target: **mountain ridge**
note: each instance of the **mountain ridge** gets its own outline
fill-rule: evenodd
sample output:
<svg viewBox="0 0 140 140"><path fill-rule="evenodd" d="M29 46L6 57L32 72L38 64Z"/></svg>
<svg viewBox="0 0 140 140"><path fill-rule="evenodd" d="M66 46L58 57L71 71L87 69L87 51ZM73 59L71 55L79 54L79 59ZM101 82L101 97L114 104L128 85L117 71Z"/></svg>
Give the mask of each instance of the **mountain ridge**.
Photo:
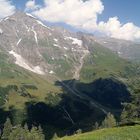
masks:
<svg viewBox="0 0 140 140"><path fill-rule="evenodd" d="M116 39L108 39L108 43L102 38L98 38L92 35L83 33L72 33L65 29L61 28L50 27L44 24L39 20L35 17L28 13L24 13L19 11L9 17L4 18L0 23L0 27L1 31L0 35L1 37L1 49L6 50L7 54L15 61L14 63L26 69L38 74L45 75L51 75L55 74L56 76L61 75L62 72L65 76L65 78L72 77L76 79L80 79L80 72L82 68L84 62L84 58L88 55L90 55L90 51L89 48L91 44L98 43L104 47L108 48L118 54L120 57L131 60L131 55L129 55L132 51L129 51L128 45L131 46L135 43L124 41L122 39L122 47L118 44ZM138 55L140 54L136 51L137 54L135 58L135 51L132 55L132 59L139 59ZM116 47L110 47L113 40L116 41ZM129 54L123 54L127 48ZM59 72L60 68L64 70ZM139 45L135 46L139 49ZM61 79L64 76L60 76ZM48 52L47 54L44 52ZM69 73L68 71L69 68Z"/></svg>
<svg viewBox="0 0 140 140"><path fill-rule="evenodd" d="M52 48L48 49L49 53L47 55L50 53L51 56L50 61L53 61L58 54L58 53L62 53L61 54L60 58L57 57L58 61L62 58L62 62L69 57L68 59L72 59L66 54L69 53L73 58L73 59L77 57L80 60L73 62L78 64L76 65L82 65L77 63L79 62L82 57L77 56L77 54L73 51L78 51L82 56L82 48L83 50L83 54L84 54L89 50L85 50L80 39L76 38L75 35L71 36L71 33L65 30L63 31L57 30L54 32L55 29L49 27L45 25L40 21L33 17L29 14L18 12L10 17L3 20L5 21L1 21L1 26L0 28L4 28L3 30L6 30L1 33L1 38L6 38L6 34L5 32L7 31L8 37L7 41L5 41L10 43L6 44L7 48L2 46L5 46L1 44L2 47L12 56L16 59L15 63L20 66L31 71L39 74L43 74L47 73L50 74L54 74L55 72L51 69L53 69L50 63L46 62L44 56L43 55L45 48L47 52L47 48L44 47L50 46L54 47L53 51L52 53ZM14 28L12 24L11 26L13 27L13 32L11 32L11 28L8 32L4 27L6 26L10 28L10 25L6 25L11 23L11 20L13 20ZM52 56L54 49L58 50L54 56ZM10 38L11 40L9 41L10 33L13 40ZM31 53L35 53L33 57ZM42 43L44 42L45 43L46 41L47 45ZM28 41L24 42L26 38ZM28 44L31 42L33 44ZM15 37L13 34L14 31ZM52 35L53 33L53 37L51 37ZM75 60L71 60L69 61L73 61ZM10 23L9 22L8 20L10 20ZM77 47L78 49L74 48ZM36 64L39 63L39 65ZM57 40L59 39L60 41ZM15 42L14 44L12 43Z"/></svg>

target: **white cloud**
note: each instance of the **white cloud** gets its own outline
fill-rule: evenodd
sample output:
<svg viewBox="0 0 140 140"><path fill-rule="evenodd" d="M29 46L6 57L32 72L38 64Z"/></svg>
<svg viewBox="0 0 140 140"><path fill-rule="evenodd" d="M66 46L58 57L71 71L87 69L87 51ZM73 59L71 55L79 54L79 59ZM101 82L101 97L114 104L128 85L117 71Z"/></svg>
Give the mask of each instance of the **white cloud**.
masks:
<svg viewBox="0 0 140 140"><path fill-rule="evenodd" d="M132 40L136 40L140 39L140 28L136 26L132 23L121 24L117 17L112 17L114 18L109 18L109 19L106 23L104 22L100 22L98 25L98 31L99 31L111 37L119 39Z"/></svg>
<svg viewBox="0 0 140 140"><path fill-rule="evenodd" d="M25 7L26 7L25 11L36 10L40 8L40 6L38 5L36 5L35 0L30 0L26 2Z"/></svg>
<svg viewBox="0 0 140 140"><path fill-rule="evenodd" d="M0 0L0 18L3 18L12 14L15 12L15 6L13 6L10 0Z"/></svg>
<svg viewBox="0 0 140 140"><path fill-rule="evenodd" d="M42 20L46 20L52 22L64 22L70 25L82 28L85 28L90 25L89 24L91 21L92 25L92 26L96 26L97 16L99 14L103 12L104 6L103 6L101 1L99 0L90 0L83 2L85 1L79 0L44 0L45 6L42 8L33 12L36 16L40 17Z"/></svg>
<svg viewBox="0 0 140 140"><path fill-rule="evenodd" d="M140 27L135 26L133 23L130 23L122 24L117 17L110 18L107 22L102 21L98 23L97 22L98 15L103 13L104 7L104 6L101 0L44 0L44 7L41 7L38 9L33 10L32 13L40 18L45 21L54 22L63 22L72 26L93 32L97 32L97 31L106 35L110 37L112 37L120 39L132 40L136 40L140 39ZM34 9L31 7L36 7L35 2L30 0L27 7L30 7L30 9Z"/></svg>

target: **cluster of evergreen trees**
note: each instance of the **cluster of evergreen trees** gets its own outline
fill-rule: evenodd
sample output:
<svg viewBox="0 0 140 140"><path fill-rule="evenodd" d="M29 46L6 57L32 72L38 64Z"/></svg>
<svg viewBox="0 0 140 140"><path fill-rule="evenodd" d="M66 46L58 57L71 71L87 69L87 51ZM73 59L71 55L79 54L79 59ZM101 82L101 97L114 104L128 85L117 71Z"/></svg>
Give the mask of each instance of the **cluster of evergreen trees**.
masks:
<svg viewBox="0 0 140 140"><path fill-rule="evenodd" d="M13 127L9 118L8 118L4 125L3 131L1 131L1 137L0 139L3 140L45 140L45 135L44 135L42 130L41 127L35 128L37 127L33 127L31 128L33 129L29 130L26 124L24 127L18 126Z"/></svg>
<svg viewBox="0 0 140 140"><path fill-rule="evenodd" d="M0 131L0 140L45 140L45 136L41 127L40 126L38 127L33 126L31 130L29 130L27 125L26 124L23 128L21 125L15 126L13 127L9 118L8 118L5 123L2 131ZM100 126L98 126L100 125L96 122L94 126L94 130L99 129L105 128L109 128L116 127L118 125L114 116L110 113L108 113L105 118L102 122ZM75 132L77 134L82 133L82 130L80 129ZM124 112L122 115L122 120L124 123L124 119L123 121L125 114ZM53 139L57 139L59 137L55 134L53 138Z"/></svg>
<svg viewBox="0 0 140 140"><path fill-rule="evenodd" d="M104 120L102 122L100 126L98 122L95 122L94 127L93 125L93 130L95 130L105 128L109 128L116 127L118 124L114 116L114 115L109 112L106 116ZM81 134L82 132L81 128L80 130L79 128L76 132L76 134Z"/></svg>
<svg viewBox="0 0 140 140"><path fill-rule="evenodd" d="M116 120L113 115L109 112L102 123L101 127L106 128L108 128L115 127L117 124Z"/></svg>
<svg viewBox="0 0 140 140"><path fill-rule="evenodd" d="M93 129L97 130L95 129L107 128L111 128L117 126L117 123L115 117L109 112L105 118L102 122L100 126L99 126L98 122L96 122L93 128Z"/></svg>
<svg viewBox="0 0 140 140"><path fill-rule="evenodd" d="M13 126L12 125L10 119L8 118L5 123L2 131L0 131L1 132L1 136L0 139L3 140L45 140L45 136L41 127L39 126L38 128L33 126L31 130L29 130L27 125L26 124L23 128L21 125ZM114 117L111 113L108 113L104 120L103 121L100 127L99 127L98 123L95 123L94 129L105 128L115 127L117 123L116 122L115 118ZM76 133L82 133L82 130L77 130ZM54 136L55 137L58 135Z"/></svg>

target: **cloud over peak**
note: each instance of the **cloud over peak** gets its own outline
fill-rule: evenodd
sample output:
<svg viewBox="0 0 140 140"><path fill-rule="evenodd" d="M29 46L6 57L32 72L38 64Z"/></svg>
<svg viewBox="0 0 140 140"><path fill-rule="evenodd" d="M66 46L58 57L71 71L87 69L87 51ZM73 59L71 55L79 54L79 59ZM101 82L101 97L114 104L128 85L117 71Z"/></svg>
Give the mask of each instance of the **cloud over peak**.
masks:
<svg viewBox="0 0 140 140"><path fill-rule="evenodd" d="M10 15L14 13L15 11L15 6L13 5L12 4L10 0L0 0L0 19Z"/></svg>
<svg viewBox="0 0 140 140"><path fill-rule="evenodd" d="M30 11L39 9L41 7L38 5L36 5L35 0L31 0L27 1L27 3L25 5L26 9L25 7L25 11Z"/></svg>
<svg viewBox="0 0 140 140"><path fill-rule="evenodd" d="M45 21L54 22L63 22L69 25L79 28L89 31L94 32L99 32L110 37L121 39L130 40L136 40L140 39L140 28L131 23L122 24L119 20L118 17L115 17L109 18L107 22L101 21L97 24L98 15L103 13L104 7L104 6L101 0L85 0L87 1L79 0L44 0L44 7L32 11L32 13L40 18ZM33 9L32 7L36 7L35 2L30 0L26 4L28 8Z"/></svg>
<svg viewBox="0 0 140 140"><path fill-rule="evenodd" d="M90 0L83 2L85 1L79 0L44 0L45 6L42 8L33 12L36 16L40 17L42 20L46 20L52 22L63 22L73 26L75 26L79 28L86 28L86 26L90 23L88 22L92 22L92 24L96 24L97 19L97 15L102 13L104 7L101 1L99 0Z"/></svg>
<svg viewBox="0 0 140 140"><path fill-rule="evenodd" d="M100 31L102 33L106 34L108 36L119 39L132 40L132 41L137 40L139 40L140 38L140 28L135 25L132 23L121 24L121 23L118 18L119 17L115 17L111 18L108 18L110 19L106 22L101 21L98 25L98 31Z"/></svg>

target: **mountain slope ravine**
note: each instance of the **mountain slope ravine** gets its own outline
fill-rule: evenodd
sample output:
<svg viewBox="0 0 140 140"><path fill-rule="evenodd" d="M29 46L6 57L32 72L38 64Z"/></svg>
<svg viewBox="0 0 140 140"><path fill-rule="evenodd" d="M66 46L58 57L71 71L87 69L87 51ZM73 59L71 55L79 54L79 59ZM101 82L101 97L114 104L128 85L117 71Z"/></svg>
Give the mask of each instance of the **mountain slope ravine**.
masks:
<svg viewBox="0 0 140 140"><path fill-rule="evenodd" d="M79 80L80 74L80 72L82 68L84 63L84 59L89 53L89 51L87 50L81 50L84 54L83 55L80 59L79 63L80 61L80 65L76 67L75 72L73 78L74 79Z"/></svg>

